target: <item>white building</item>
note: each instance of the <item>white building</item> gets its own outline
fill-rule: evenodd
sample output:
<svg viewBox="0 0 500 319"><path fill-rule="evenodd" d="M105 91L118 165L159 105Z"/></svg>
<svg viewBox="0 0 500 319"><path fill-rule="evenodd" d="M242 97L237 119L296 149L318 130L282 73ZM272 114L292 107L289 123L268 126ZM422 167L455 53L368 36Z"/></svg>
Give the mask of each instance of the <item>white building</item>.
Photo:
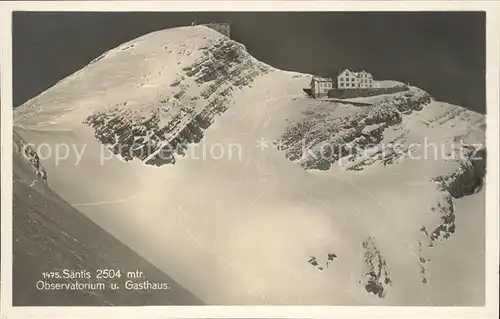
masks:
<svg viewBox="0 0 500 319"><path fill-rule="evenodd" d="M373 88L374 85L373 76L369 73L364 70L360 72L355 72L345 69L340 74L337 78L338 88L341 89L352 89Z"/></svg>
<svg viewBox="0 0 500 319"><path fill-rule="evenodd" d="M334 81L330 78L328 78L313 76L311 80L310 86L311 88L311 93L314 98L319 98L327 96L329 90L333 89L334 85Z"/></svg>

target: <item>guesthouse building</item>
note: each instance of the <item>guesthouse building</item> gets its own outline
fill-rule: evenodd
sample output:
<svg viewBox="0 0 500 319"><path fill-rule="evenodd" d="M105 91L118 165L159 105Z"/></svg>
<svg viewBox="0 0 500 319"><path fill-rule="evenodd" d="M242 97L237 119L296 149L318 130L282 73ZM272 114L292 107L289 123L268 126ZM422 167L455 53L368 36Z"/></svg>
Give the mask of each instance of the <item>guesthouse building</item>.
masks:
<svg viewBox="0 0 500 319"><path fill-rule="evenodd" d="M373 76L369 73L363 70L359 72L355 72L348 69L345 69L338 75L337 79L338 89L356 89L373 88L374 85Z"/></svg>

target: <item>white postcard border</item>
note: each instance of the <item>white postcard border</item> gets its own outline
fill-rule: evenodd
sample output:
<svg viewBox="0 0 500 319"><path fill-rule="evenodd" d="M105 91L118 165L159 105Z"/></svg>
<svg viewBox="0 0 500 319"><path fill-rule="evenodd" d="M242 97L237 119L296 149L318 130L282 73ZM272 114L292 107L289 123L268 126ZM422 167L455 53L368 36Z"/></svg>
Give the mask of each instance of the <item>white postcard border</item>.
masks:
<svg viewBox="0 0 500 319"><path fill-rule="evenodd" d="M1 79L1 173L1 236L2 241L1 302L2 318L197 318L205 317L220 318L248 317L313 318L458 318L498 318L499 262L499 204L498 200L499 188L499 96L500 18L499 3L495 1L167 1L18 1L20 2L1 2L1 63L0 67ZM487 56L486 60L487 116L487 145L488 153L486 183L486 305L482 307L391 307L315 306L165 306L130 307L12 307L12 104L12 63L11 30L12 22L11 13L18 10L23 11L221 11L487 11Z"/></svg>

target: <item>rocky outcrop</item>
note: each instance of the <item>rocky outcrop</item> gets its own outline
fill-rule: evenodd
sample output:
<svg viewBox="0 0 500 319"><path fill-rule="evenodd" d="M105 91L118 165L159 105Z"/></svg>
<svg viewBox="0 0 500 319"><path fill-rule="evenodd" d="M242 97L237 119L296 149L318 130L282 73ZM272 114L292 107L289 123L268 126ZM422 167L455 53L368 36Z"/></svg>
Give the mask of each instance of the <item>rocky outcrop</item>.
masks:
<svg viewBox="0 0 500 319"><path fill-rule="evenodd" d="M347 157L346 160L351 165L346 165L346 170L351 171L360 171L369 166L376 163L379 163L385 166L399 162L407 157L409 151L409 147L405 143L407 139L407 130L404 130L394 139L382 145L376 145L369 154L363 154L360 152Z"/></svg>
<svg viewBox="0 0 500 319"><path fill-rule="evenodd" d="M152 104L141 107L142 113L136 112L135 108L127 105L127 100L104 111L91 114L83 122L94 129L96 138L112 152L127 161L137 158L148 164L159 166L170 163L175 163L175 156L183 156L187 143L198 143L203 136L203 131L212 124L216 116L226 111L232 102L232 92L249 85L257 76L271 71L270 67L252 58L246 51L245 46L224 37L215 40L208 46L201 48L202 53L200 58L190 65L183 67L182 71L174 82L170 84L170 94ZM190 84L186 79L194 82L201 92L190 96Z"/></svg>
<svg viewBox="0 0 500 319"><path fill-rule="evenodd" d="M27 143L15 132L13 134L13 150L14 158L26 162L28 167L34 172L37 179L38 180L44 183L47 183L47 174L45 170L37 153L33 147Z"/></svg>
<svg viewBox="0 0 500 319"><path fill-rule="evenodd" d="M280 142L285 155L289 160L297 162L306 169L315 169L326 170L341 159L352 161L357 160L362 152L368 148L372 148L381 142L384 137L384 132L387 128L401 123L404 115L423 108L431 99L427 93L419 89L413 88L411 90L399 93L390 98L376 103L372 106L364 108L352 115L341 117L335 115L331 108L320 108L304 111L304 120L288 127ZM396 155L396 149L386 150L375 155L366 161L381 161L386 165L394 162ZM365 164L355 165L350 169L357 170L364 169ZM405 138L404 131L395 141Z"/></svg>
<svg viewBox="0 0 500 319"><path fill-rule="evenodd" d="M437 185L438 190L443 194L442 198L431 210L434 214L439 214L440 223L430 230L424 226L420 229L430 240L430 247L434 246L437 242L441 242L451 237L456 231L454 205L453 200L465 196L470 195L480 190L483 186L486 170L486 149L482 146L464 145L457 153L461 157L458 161L458 168L445 175L441 175L432 179Z"/></svg>
<svg viewBox="0 0 500 319"><path fill-rule="evenodd" d="M414 111L418 111L422 110L425 105L431 103L431 96L427 93L421 90L417 92L408 91L403 94L397 95L394 100L389 102L396 107L398 111L404 114L409 114Z"/></svg>
<svg viewBox="0 0 500 319"><path fill-rule="evenodd" d="M314 267L320 271L322 271L328 268L329 268L330 264L338 257L335 253L328 253L324 259L320 261L316 256L311 256L307 263L311 264Z"/></svg>
<svg viewBox="0 0 500 319"><path fill-rule="evenodd" d="M375 239L372 237L368 237L362 244L364 252L364 265L365 271L363 274L363 278L361 282L365 288L366 291L375 295L380 298L385 298L388 289L392 284L391 276L385 260L375 244Z"/></svg>
<svg viewBox="0 0 500 319"><path fill-rule="evenodd" d="M426 257L424 254L423 246L421 242L422 241L417 241L418 249L418 255L417 255L420 268L420 275L421 281L424 285L428 283L428 266L431 261L431 259ZM420 230L425 231L425 227L424 227Z"/></svg>
<svg viewBox="0 0 500 319"><path fill-rule="evenodd" d="M95 132L95 137L116 155L120 155L122 159L128 161L136 158L145 161L149 164L161 165L168 163L175 163L174 154L181 154L187 143L199 142L203 135L203 130L210 126L210 121L201 114L196 115L193 119L189 119L189 110L184 110L172 117L167 125L160 126L161 109L142 120L134 118L133 111L119 108L115 108L105 112L94 113L86 119L85 123L94 128Z"/></svg>
<svg viewBox="0 0 500 319"><path fill-rule="evenodd" d="M454 171L448 174L439 176L432 180L438 184L439 189L447 191L454 198L458 198L472 194L479 190L483 185L484 178L486 173L486 149L482 146L464 145L464 147L458 152L461 157L459 167Z"/></svg>
<svg viewBox="0 0 500 319"><path fill-rule="evenodd" d="M436 206L431 208L431 212L438 214L440 217L440 224L432 231L428 235L431 241L431 247L435 241L442 241L449 238L455 231L456 227L455 222L455 215L453 201L451 195L445 195L442 201L438 202Z"/></svg>
<svg viewBox="0 0 500 319"><path fill-rule="evenodd" d="M421 226L420 231L424 234L426 239L424 240L425 244L420 240L417 241L418 248L417 255L420 271L421 282L424 284L428 284L428 269L431 259L427 257L425 248L432 248L437 244L442 243L451 237L456 231L456 223L455 225L456 218L453 200L452 196L447 191L441 191L442 196L435 206L431 208L432 213L438 216L438 222L432 225L425 226Z"/></svg>

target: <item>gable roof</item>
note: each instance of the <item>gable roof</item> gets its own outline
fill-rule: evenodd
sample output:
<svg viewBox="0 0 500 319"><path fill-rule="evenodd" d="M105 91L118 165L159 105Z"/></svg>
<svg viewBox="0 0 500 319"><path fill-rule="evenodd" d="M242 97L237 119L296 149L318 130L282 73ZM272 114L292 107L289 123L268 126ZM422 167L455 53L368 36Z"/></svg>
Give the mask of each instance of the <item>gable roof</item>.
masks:
<svg viewBox="0 0 500 319"><path fill-rule="evenodd" d="M343 69L339 74L339 76L344 74L344 72L345 74L347 70L348 72L353 73L348 69Z"/></svg>
<svg viewBox="0 0 500 319"><path fill-rule="evenodd" d="M358 71L352 71L348 69L345 69L341 71L338 76L340 76L344 74L347 71L351 74L355 76L355 77L359 77L362 73L366 74L368 77L372 77L371 73L364 71L366 70Z"/></svg>

